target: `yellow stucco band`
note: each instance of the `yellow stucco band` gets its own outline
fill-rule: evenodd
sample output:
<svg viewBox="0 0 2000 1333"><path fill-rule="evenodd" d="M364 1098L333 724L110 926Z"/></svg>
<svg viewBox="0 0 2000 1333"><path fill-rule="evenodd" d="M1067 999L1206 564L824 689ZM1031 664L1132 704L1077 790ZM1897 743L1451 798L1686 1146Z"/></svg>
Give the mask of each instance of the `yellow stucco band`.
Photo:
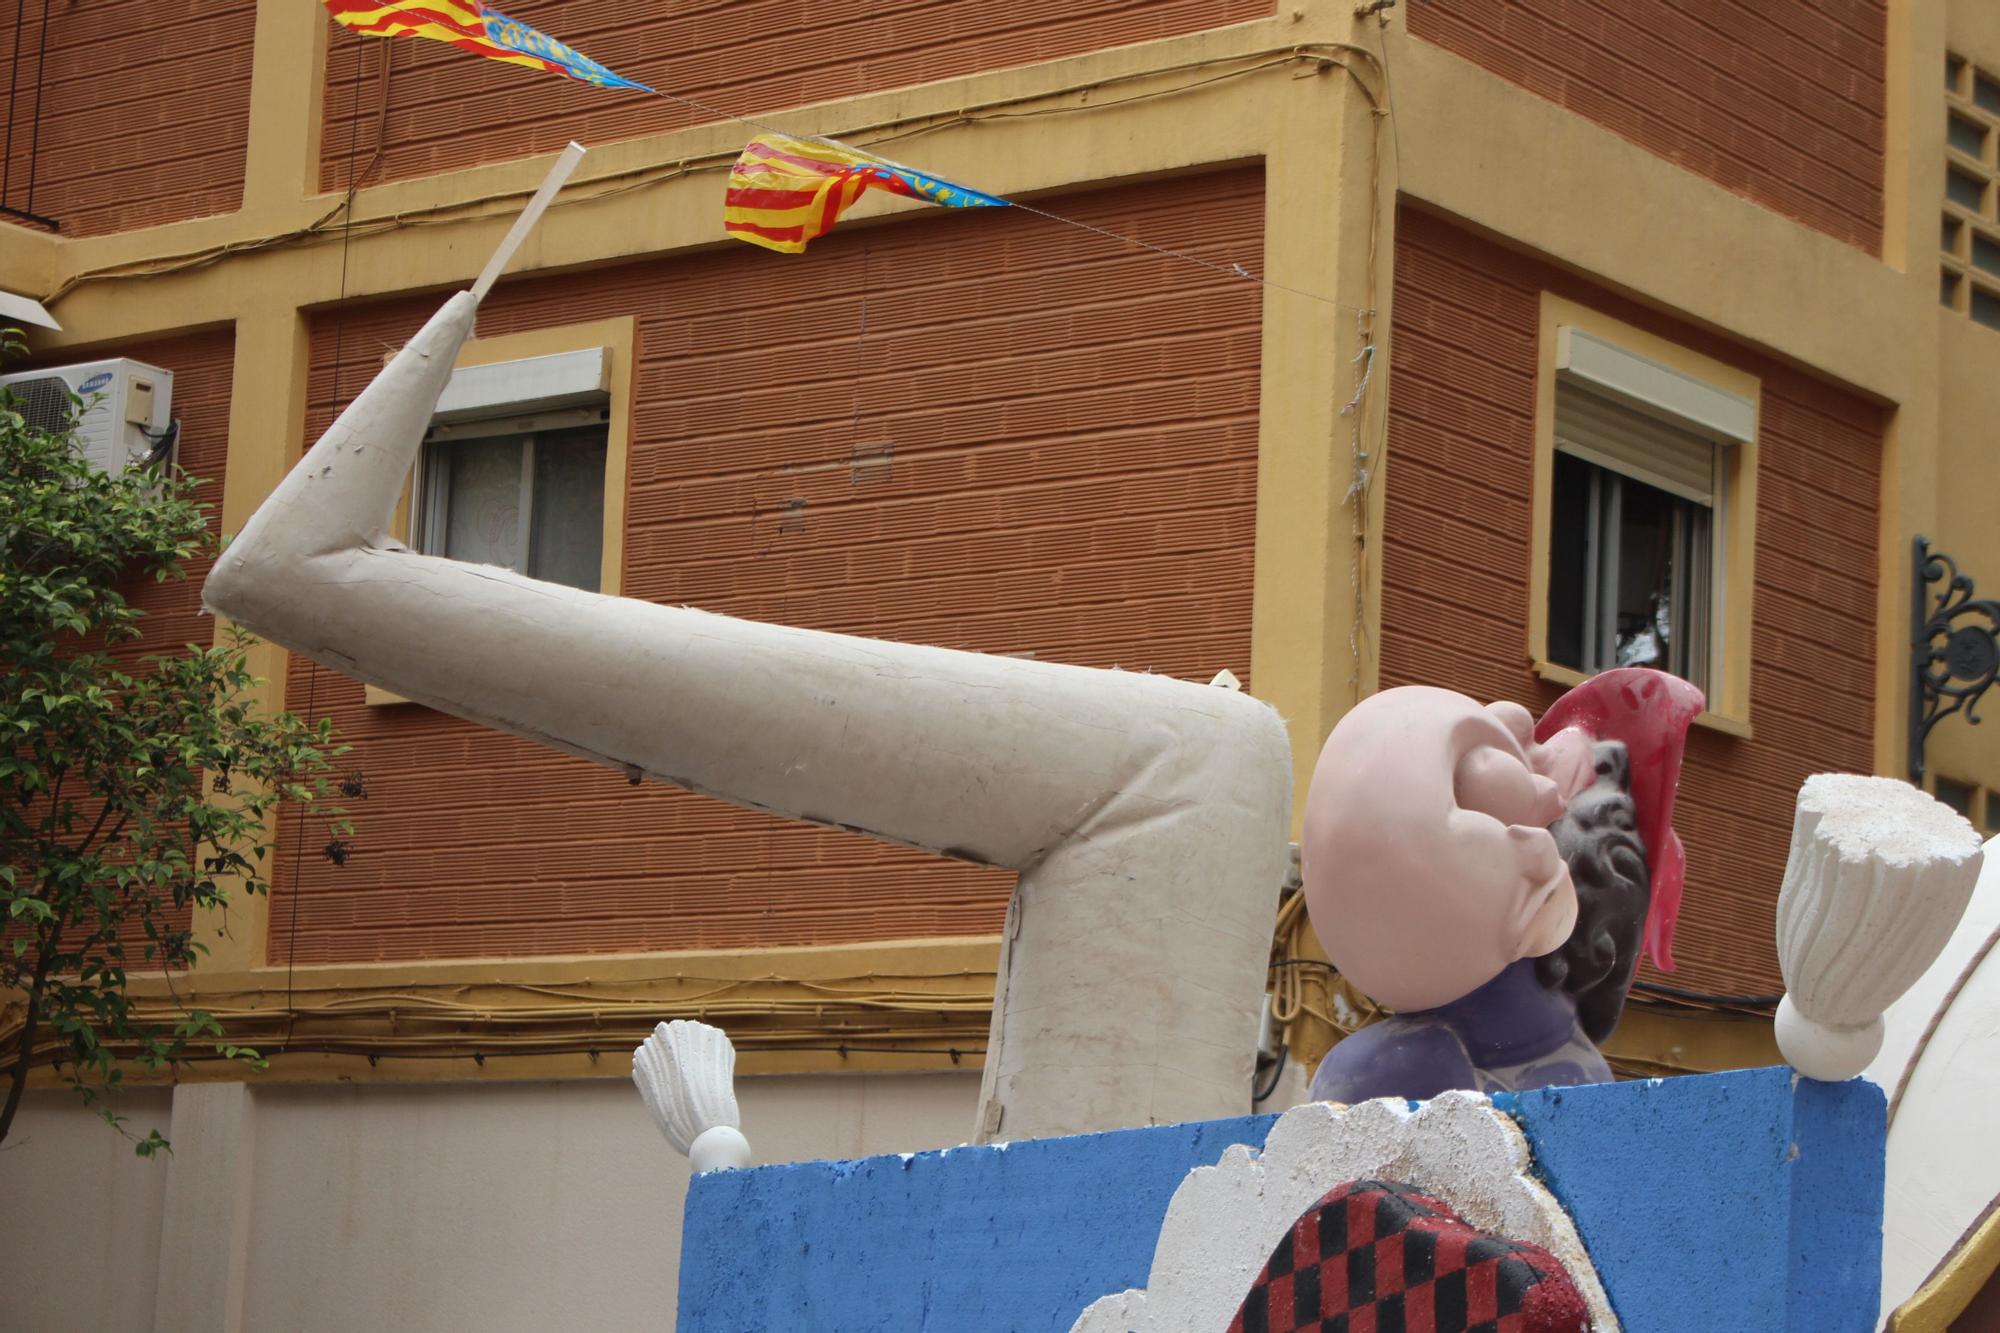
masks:
<svg viewBox="0 0 2000 1333"><path fill-rule="evenodd" d="M221 1020L229 1041L257 1049L271 1061L265 1071L203 1057L159 1079L294 1082L363 1077L396 1080L629 1075L631 1051L658 1022L679 1018L705 1020L728 1028L745 1073L978 1068L986 1040L999 944L997 935L805 948L471 960L201 971L199 1004ZM130 989L144 1021L170 1020L188 997L187 977L172 986L154 975L133 977ZM0 1041L19 1026L21 1006L0 1003ZM39 1085L61 1081L44 1063L33 1074ZM127 1069L128 1080L146 1081L143 1071Z"/></svg>
<svg viewBox="0 0 2000 1333"><path fill-rule="evenodd" d="M628 1076L631 1050L657 1022L683 1018L715 1022L730 1031L743 1073L918 1071L979 1068L988 1032L999 938L984 936L827 947L318 966L203 972L199 1002L222 1021L229 1040L258 1050L270 1060L264 1070L207 1058L158 1077L128 1067L129 1080L412 1081ZM1605 1051L1619 1068L1647 1074L1703 1072L1779 1063L1770 1023L1631 1008ZM140 976L131 986L145 1018L178 1014L188 977L171 988L158 976ZM19 1001L0 1007L0 1040L20 1022ZM37 1087L59 1083L59 1074L43 1065L34 1072Z"/></svg>

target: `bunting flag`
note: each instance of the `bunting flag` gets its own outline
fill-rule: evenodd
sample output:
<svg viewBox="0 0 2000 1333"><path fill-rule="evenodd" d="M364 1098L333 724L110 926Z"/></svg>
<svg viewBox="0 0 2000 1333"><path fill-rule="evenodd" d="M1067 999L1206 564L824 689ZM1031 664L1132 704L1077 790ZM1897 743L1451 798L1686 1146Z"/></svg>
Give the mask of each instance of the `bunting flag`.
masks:
<svg viewBox="0 0 2000 1333"><path fill-rule="evenodd" d="M510 18L474 0L322 0L336 22L360 34L379 37L410 35L448 42L478 55L562 75L594 86L654 92L650 87L624 78L549 35Z"/></svg>
<svg viewBox="0 0 2000 1333"><path fill-rule="evenodd" d="M844 211L868 188L880 188L896 194L954 208L1010 206L1006 199L969 189L872 156L833 141L768 134L749 142L731 172L725 203L725 230L738 238L783 253L802 253L809 242L830 230Z"/></svg>

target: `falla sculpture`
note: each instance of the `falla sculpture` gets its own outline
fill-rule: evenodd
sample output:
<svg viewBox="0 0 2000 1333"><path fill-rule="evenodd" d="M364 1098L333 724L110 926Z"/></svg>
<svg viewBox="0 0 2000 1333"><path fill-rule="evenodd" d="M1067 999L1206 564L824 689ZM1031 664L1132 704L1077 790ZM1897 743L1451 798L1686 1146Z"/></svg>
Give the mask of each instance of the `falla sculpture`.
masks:
<svg viewBox="0 0 2000 1333"><path fill-rule="evenodd" d="M390 535L392 517L481 301L583 150L570 146L471 290L452 296L338 417L214 564L203 602L278 643L404 697L619 769L766 811L1019 872L1003 938L975 1137L1023 1138L1230 1116L1244 1111L1290 814L1291 750L1279 715L1220 676L1211 684L905 644L764 624L589 592L414 551ZM1667 968L1685 858L1670 823L1684 737L1704 701L1695 686L1657 671L1621 668L1579 685L1537 723L1524 708L1417 686L1389 690L1357 703L1329 737L1310 786L1302 836L1305 890L1315 928L1340 971L1397 1016L1338 1045L1315 1075L1314 1097L1351 1101L1609 1080L1596 1046L1615 1026L1642 944ZM1801 985L1795 1032L1861 1032L1906 983L1839 1002ZM663 1058L651 1071L652 1102L678 1094L679 1065Z"/></svg>

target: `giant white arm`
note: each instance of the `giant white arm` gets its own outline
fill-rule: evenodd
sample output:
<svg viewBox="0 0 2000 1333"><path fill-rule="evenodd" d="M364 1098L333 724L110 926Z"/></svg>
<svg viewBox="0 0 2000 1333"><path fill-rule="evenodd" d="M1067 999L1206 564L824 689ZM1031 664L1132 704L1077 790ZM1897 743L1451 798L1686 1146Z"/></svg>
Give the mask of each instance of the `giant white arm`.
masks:
<svg viewBox="0 0 2000 1333"><path fill-rule="evenodd" d="M471 292L454 295L352 403L246 525L208 577L205 605L275 641L410 699L601 762L751 807L1021 872L1007 926L982 1099L980 1136L1028 1137L1243 1113L1278 885L1285 869L1291 766L1283 725L1272 709L1239 693L1154 676L1005 658L775 626L586 592L411 551L387 536L390 518L478 304Z"/></svg>

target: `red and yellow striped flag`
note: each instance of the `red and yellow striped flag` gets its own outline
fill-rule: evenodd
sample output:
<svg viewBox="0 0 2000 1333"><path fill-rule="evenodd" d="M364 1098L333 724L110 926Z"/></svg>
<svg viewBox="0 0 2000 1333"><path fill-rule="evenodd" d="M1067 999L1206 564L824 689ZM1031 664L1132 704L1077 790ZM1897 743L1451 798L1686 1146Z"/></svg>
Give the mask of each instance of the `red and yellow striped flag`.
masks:
<svg viewBox="0 0 2000 1333"><path fill-rule="evenodd" d="M476 0L322 0L336 22L360 34L370 36L409 35L444 41L481 56L558 74L598 86L653 91L645 85L628 80L545 33L511 19Z"/></svg>
<svg viewBox="0 0 2000 1333"><path fill-rule="evenodd" d="M962 187L825 139L801 139L769 133L748 143L731 172L725 202L725 231L743 240L783 253L801 253L809 242L830 230L841 214L871 187L949 207L1007 207L1006 199Z"/></svg>

